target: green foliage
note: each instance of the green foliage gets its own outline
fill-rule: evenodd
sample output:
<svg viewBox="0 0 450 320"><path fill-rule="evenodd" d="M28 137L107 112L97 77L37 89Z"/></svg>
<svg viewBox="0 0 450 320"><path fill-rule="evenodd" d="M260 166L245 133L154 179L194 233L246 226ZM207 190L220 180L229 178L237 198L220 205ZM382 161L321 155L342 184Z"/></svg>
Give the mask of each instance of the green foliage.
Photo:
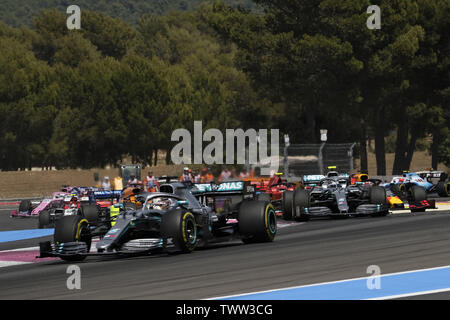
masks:
<svg viewBox="0 0 450 320"><path fill-rule="evenodd" d="M119 0L77 0L75 4L64 0L23 0L19 1L15 0L3 0L0 9L0 20L12 26L18 27L21 26L32 26L33 19L41 10L46 9L55 8L59 11L65 13L69 5L74 4L78 5L83 11L86 10L100 12L112 17L117 18L129 24L136 26L143 15L148 15L153 14L162 15L175 10L184 11L191 11L207 0L129 0L125 1ZM250 0L226 0L226 3L232 6L239 6L248 9L256 9L255 4Z"/></svg>
<svg viewBox="0 0 450 320"><path fill-rule="evenodd" d="M117 163L124 155L131 155L134 161L149 163L154 161L155 150L162 149L170 151L170 135L175 128L192 126L194 120L202 120L205 127L228 128L242 126L246 127L268 122L272 102L258 98L244 72L237 69L234 62L237 47L217 39L212 28L200 20L199 13L171 13L164 17L148 16L142 19L137 30L119 19L96 12L84 11L82 30L67 31L64 14L56 10L45 10L34 19L34 31L26 28L16 29L0 24L0 45L2 53L0 61L0 111L2 115L1 156L0 168L4 170L24 169L35 166L78 167L87 168Z"/></svg>
<svg viewBox="0 0 450 320"><path fill-rule="evenodd" d="M450 40L450 2L446 0L378 0L382 13L382 30L369 30L366 26L368 0L254 0L234 0L205 3L201 0L183 1L77 1L82 10L82 30L70 31L66 28L66 1L17 1L5 0L0 11L0 37L0 170L14 170L36 166L79 167L87 168L117 163L124 155L131 155L134 161L152 163L157 149L171 150L171 131L181 127L191 130L194 120L202 120L204 128L280 128L296 143L318 141L320 128L328 128L330 142L364 142L369 136L375 138L379 173L385 173L384 162L385 151L396 151L394 174L408 168L415 149L429 147L434 159L449 164ZM16 28L6 24L32 26ZM425 143L432 135L433 143Z"/></svg>
<svg viewBox="0 0 450 320"><path fill-rule="evenodd" d="M280 117L280 124L298 142L318 141L319 128L328 128L331 141L366 141L368 131L375 136L377 154L378 174L385 174L385 134L393 129L397 131L395 152L396 156L393 173L401 173L403 169L408 169L418 141L430 133L439 141L446 138L441 129L448 127L448 117L442 116L446 121L434 121L436 108L448 108L448 101L444 101L442 93L449 84L449 40L448 35L450 4L448 0L436 1L384 0L378 1L382 14L382 30L370 30L366 27L367 9L371 2L364 0L315 1L311 0L254 0L264 8L265 16L232 9L220 2L206 10L204 17L223 38L235 42L239 47L237 64L250 75L254 87L262 88L269 99L285 103L285 115ZM368 128L361 129L361 124Z"/></svg>

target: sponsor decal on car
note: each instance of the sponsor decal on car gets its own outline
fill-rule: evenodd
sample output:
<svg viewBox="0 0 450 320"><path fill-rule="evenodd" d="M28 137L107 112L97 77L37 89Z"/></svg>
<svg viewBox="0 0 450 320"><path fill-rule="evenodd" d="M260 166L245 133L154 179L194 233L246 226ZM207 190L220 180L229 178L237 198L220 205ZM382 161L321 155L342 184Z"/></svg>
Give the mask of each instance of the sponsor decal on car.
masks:
<svg viewBox="0 0 450 320"><path fill-rule="evenodd" d="M229 191L242 191L244 188L244 184L241 180L237 182L226 182L219 184L221 185L205 184L195 184L195 185L199 191L203 192L214 191L220 192Z"/></svg>
<svg viewBox="0 0 450 320"><path fill-rule="evenodd" d="M230 182L228 183L223 183L219 185L217 191L238 191L243 190L243 186L244 186L243 182Z"/></svg>
<svg viewBox="0 0 450 320"><path fill-rule="evenodd" d="M322 175L305 175L303 178L304 182L306 183L312 181L319 181L324 178L326 177Z"/></svg>

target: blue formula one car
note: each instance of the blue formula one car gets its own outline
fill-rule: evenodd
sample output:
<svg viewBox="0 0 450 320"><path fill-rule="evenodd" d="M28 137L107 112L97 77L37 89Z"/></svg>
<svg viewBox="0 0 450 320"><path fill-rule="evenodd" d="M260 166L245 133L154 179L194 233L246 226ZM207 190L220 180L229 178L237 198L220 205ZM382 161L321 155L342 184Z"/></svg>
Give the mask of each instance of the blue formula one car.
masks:
<svg viewBox="0 0 450 320"><path fill-rule="evenodd" d="M406 172L400 177L393 177L390 183L386 184L385 187L389 187L395 194L404 197L410 192L412 186L418 186L423 188L427 194L432 193L437 193L441 197L450 197L450 183L448 180L448 174L441 171L422 171L420 172Z"/></svg>

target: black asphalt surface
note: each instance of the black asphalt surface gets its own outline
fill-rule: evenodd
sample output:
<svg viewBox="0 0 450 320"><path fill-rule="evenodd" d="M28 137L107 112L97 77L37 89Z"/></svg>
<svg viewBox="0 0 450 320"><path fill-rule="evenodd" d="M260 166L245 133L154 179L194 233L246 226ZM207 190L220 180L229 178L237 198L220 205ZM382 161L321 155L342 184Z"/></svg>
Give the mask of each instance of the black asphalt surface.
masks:
<svg viewBox="0 0 450 320"><path fill-rule="evenodd" d="M294 286L368 276L366 272L368 265L379 265L382 273L388 273L450 265L450 211L440 211L414 214L402 214L379 218L361 218L325 221L321 220L280 228L274 243L247 245L235 242L197 251L190 254L150 256L121 259L92 257L79 264L81 271L81 290L68 290L66 286L68 275L66 271L69 263L58 261L0 268L0 299L200 299ZM13 226L30 226L38 221L21 219L13 222ZM421 296L425 299L446 299L450 297L448 293ZM0 226L4 224L6 211L2 210L0 214ZM31 241L32 246L39 244L37 239Z"/></svg>
<svg viewBox="0 0 450 320"><path fill-rule="evenodd" d="M10 218L10 214L12 210L16 210L18 206L2 206L0 209L0 231L11 231L15 230L36 229L38 226L38 218ZM17 249L21 248L32 247L37 246L39 241L43 241L51 239L51 237L46 237L42 238L26 240L12 242L0 243L0 251L5 250Z"/></svg>

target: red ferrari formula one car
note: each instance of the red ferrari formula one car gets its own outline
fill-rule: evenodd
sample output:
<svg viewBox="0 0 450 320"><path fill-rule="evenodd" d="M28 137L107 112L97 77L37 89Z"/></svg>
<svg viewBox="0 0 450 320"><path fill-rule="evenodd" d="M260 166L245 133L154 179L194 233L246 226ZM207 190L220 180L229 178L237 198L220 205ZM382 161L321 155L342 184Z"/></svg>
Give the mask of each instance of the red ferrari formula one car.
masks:
<svg viewBox="0 0 450 320"><path fill-rule="evenodd" d="M249 182L256 187L257 200L270 201L273 205L275 207L277 216L282 216L283 210L283 205L284 193L287 191L293 191L299 186L295 183L292 183L282 178L283 173L277 173L269 179L266 178L254 179Z"/></svg>

